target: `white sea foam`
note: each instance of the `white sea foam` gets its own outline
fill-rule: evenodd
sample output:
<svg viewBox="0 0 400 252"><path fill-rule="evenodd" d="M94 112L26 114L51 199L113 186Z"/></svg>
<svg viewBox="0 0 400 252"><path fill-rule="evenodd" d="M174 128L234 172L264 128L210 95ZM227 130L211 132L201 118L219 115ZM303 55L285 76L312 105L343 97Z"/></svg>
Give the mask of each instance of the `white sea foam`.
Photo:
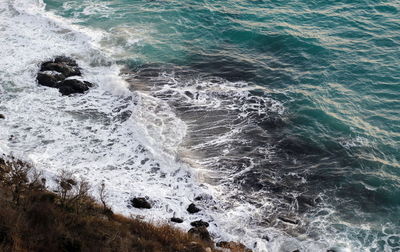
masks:
<svg viewBox="0 0 400 252"><path fill-rule="evenodd" d="M94 196L96 186L104 182L109 192L109 203L115 211L128 215L138 215L152 221L164 221L173 216L185 218L185 223L177 225L187 230L191 221L202 219L210 222L210 231L218 239L241 241L256 251L290 251L295 248L304 251L320 251L327 248L327 243L294 240L276 229L257 226L255 220L263 219L262 212L254 205L241 200L231 201L228 196L239 194L234 188L208 184L202 179L203 175L209 177L214 171L207 168L210 163L215 162L213 158L181 161L183 152L195 152L206 147L221 148L222 153L229 153L242 129L240 124L216 137L183 148L193 125L178 118L169 104L156 96L171 92L179 93L176 97L202 109L211 110L221 109L239 111L238 116L246 119L250 114L259 116L268 111L281 114L285 111L283 105L268 98L259 99L248 92L249 86L245 83L233 83L225 82L223 86L204 80L193 83L173 83L179 80L161 75L163 81L167 78L172 82L151 94L127 91L127 83L119 77L120 67L114 63L110 55L115 55L115 48L103 48L104 42L110 40L110 35L102 31L89 29L75 25L64 19L44 10L45 4L39 0L8 0L0 2L0 112L6 114L6 119L0 121L0 152L29 160L49 178L50 183L62 168L73 172L76 178L84 178L94 186ZM83 70L83 78L96 84L87 94L67 97L61 96L56 89L37 86L35 76L41 62L58 55L74 56ZM143 196L149 198L154 207L148 211L128 207L129 201L133 196ZM101 13L107 16L110 10L107 5L88 1L88 5L84 6L84 14ZM196 195L205 195L207 200L196 203L205 210L190 216L185 210ZM270 148L256 149L263 155L271 155ZM137 43L141 39L127 40L128 45ZM227 103L221 95L238 102ZM73 2L67 2L63 8L72 8ZM268 243L263 236L267 236L272 240ZM189 92L197 99L190 98ZM126 32L130 38L132 32ZM262 204L269 204L267 199Z"/></svg>
<svg viewBox="0 0 400 252"><path fill-rule="evenodd" d="M370 144L369 140L367 138L359 136L358 136L354 138L344 139L342 139L339 141L342 146L347 149L350 149L356 147L362 147L369 146Z"/></svg>
<svg viewBox="0 0 400 252"><path fill-rule="evenodd" d="M63 9L68 10L75 9L79 9L82 11L78 12L74 12L76 13L76 15L82 16L86 16L97 15L102 18L107 18L114 14L114 10L108 6L111 2L109 1L104 1L100 2L91 0L82 2L76 1L66 1L62 6ZM76 16L76 18L81 18L77 16Z"/></svg>
<svg viewBox="0 0 400 252"><path fill-rule="evenodd" d="M0 29L0 75L2 91L0 110L6 115L6 119L1 121L0 147L3 154L10 154L31 161L37 169L44 171L50 182L62 168L72 172L75 177L86 179L95 187L104 181L109 191L109 202L114 210L129 215L142 215L147 219L157 221L165 221L171 216L183 217L186 221L179 226L188 230L190 222L201 218L211 222L210 231L217 237L229 238L237 240L237 236L231 236L226 228L221 224L220 217L209 211L207 203L198 203L204 210L194 215L188 215L186 208L197 194L214 195L214 189L210 186L198 183L192 169L177 159L177 149L186 133L185 124L175 116L172 110L160 100L138 93L128 92L124 81L119 78L119 68L100 49L99 43L102 33L80 28L44 10L43 2L13 0L1 6ZM76 58L83 71L83 78L97 85L86 94L66 97L60 95L56 89L38 86L35 80L35 76L41 62L58 55L67 55ZM144 196L149 198L154 207L145 211L127 207L132 196ZM218 207L218 201L214 201L213 206Z"/></svg>

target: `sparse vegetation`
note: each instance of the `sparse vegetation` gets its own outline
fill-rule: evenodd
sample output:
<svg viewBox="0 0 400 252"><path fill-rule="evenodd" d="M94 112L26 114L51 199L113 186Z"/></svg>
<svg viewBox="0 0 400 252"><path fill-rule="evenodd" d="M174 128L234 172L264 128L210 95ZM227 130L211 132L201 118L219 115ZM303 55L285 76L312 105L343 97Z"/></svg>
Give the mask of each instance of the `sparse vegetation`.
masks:
<svg viewBox="0 0 400 252"><path fill-rule="evenodd" d="M84 181L75 181L70 173L62 172L57 180L59 187L57 193L46 190L45 181L30 165L18 160L12 160L7 162L0 158L0 251L30 252L35 251L65 251L69 252L84 251L179 251L183 252L218 251L211 242L201 240L192 235L167 225L156 225L136 219L114 214L106 203L106 192L104 184L99 190L101 205L88 195L89 185Z"/></svg>

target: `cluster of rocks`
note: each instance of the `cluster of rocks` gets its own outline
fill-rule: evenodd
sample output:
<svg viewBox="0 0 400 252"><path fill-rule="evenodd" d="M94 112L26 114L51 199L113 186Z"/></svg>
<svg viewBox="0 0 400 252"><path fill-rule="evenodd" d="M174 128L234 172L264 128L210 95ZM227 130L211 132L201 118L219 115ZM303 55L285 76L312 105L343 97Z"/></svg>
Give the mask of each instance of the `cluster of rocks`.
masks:
<svg viewBox="0 0 400 252"><path fill-rule="evenodd" d="M41 64L40 69L37 75L36 79L39 85L45 86L53 88L57 88L62 95L69 95L77 93L84 93L94 86L93 84L87 81L81 80L82 73L80 68L75 60L69 57L59 56L50 61L46 61ZM0 119L5 119L4 115L0 113Z"/></svg>
<svg viewBox="0 0 400 252"><path fill-rule="evenodd" d="M190 223L192 227L188 232L188 233L201 240L208 242L212 242L211 236L207 229L209 227L209 223L205 221L201 220L197 220ZM136 208L143 209L149 209L152 207L150 202L146 198L142 197L135 197L130 200L131 206ZM215 246L227 249L236 249L240 248L240 250L234 250L237 251L242 251L251 252L251 250L246 248L243 244L234 242L218 242ZM186 209L189 214L193 214L197 213L202 210L193 203L191 203ZM169 220L172 222L178 223L182 223L185 221L181 218L173 217ZM196 198L195 200L201 200Z"/></svg>
<svg viewBox="0 0 400 252"><path fill-rule="evenodd" d="M205 221L201 220L197 220L190 223L190 225L193 227L187 232L197 238L206 242L213 243L211 236L207 229L209 227L209 223ZM242 244L237 242L229 241L231 242L224 241L220 241L215 244L216 247L233 251L239 251L250 252L253 251L247 248ZM131 198L131 205L136 208L143 209L149 209L152 207L150 202L145 198L140 197L136 198ZM294 225L298 225L300 222L297 218L290 216L278 216L277 219L283 222ZM201 210L196 204L192 203L186 209L189 214L194 214L200 212ZM172 222L178 223L182 223L185 221L181 218L173 217L169 220ZM197 201L201 200L205 200L203 196L199 196L194 199ZM326 251L329 252L335 252L334 248ZM302 252L299 250L295 250L291 252ZM269 241L269 237L265 238ZM194 243L193 246L197 246Z"/></svg>
<svg viewBox="0 0 400 252"><path fill-rule="evenodd" d="M93 84L89 82L80 80L72 77L80 77L82 74L80 68L74 59L67 57L63 56L59 56L50 61L43 62L37 75L38 84L49 87L57 88L62 95L68 95L78 93L83 93L89 90L90 87L93 87Z"/></svg>

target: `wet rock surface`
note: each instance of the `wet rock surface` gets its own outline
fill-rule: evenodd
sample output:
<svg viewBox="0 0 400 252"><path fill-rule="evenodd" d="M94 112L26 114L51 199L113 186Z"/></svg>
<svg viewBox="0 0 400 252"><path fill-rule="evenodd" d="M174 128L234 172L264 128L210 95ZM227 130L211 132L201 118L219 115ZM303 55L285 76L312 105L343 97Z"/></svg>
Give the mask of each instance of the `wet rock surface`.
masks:
<svg viewBox="0 0 400 252"><path fill-rule="evenodd" d="M89 88L93 86L91 83L74 79L68 79L61 82L58 87L61 94L64 95L68 95L76 93L83 93L89 90Z"/></svg>
<svg viewBox="0 0 400 252"><path fill-rule="evenodd" d="M76 61L71 58L64 56L59 56L54 59L55 64L56 63L63 63L69 65L67 66L77 67L78 65Z"/></svg>
<svg viewBox="0 0 400 252"><path fill-rule="evenodd" d="M203 227L201 226L205 227L208 227L209 225L209 223L201 220L199 220L189 223L192 225L190 226L199 227Z"/></svg>
<svg viewBox="0 0 400 252"><path fill-rule="evenodd" d="M44 86L56 88L58 88L60 82L64 80L65 78L65 76L61 74L39 73L41 72L39 72L37 76L37 79L38 83Z"/></svg>
<svg viewBox="0 0 400 252"><path fill-rule="evenodd" d="M187 211L191 214L193 214L201 211L201 209L196 206L196 205L192 203L188 206Z"/></svg>
<svg viewBox="0 0 400 252"><path fill-rule="evenodd" d="M183 219L174 217L170 219L172 222L179 223L183 223Z"/></svg>
<svg viewBox="0 0 400 252"><path fill-rule="evenodd" d="M80 69L77 64L76 61L71 58L62 56L58 56L60 57L57 57L52 61L43 62L41 66L40 71L54 71L58 72L62 74L66 77L75 76L81 76L81 72Z"/></svg>
<svg viewBox="0 0 400 252"><path fill-rule="evenodd" d="M89 82L76 79L66 79L69 77L82 75L81 71L78 65L75 60L69 57L62 56L58 56L51 61L47 61L42 63L39 71L37 75L37 81L39 85L60 89L59 90L62 95L69 95L79 93L83 93L89 90L90 87L93 87L93 84Z"/></svg>
<svg viewBox="0 0 400 252"><path fill-rule="evenodd" d="M131 205L136 208L143 209L149 209L151 208L151 204L148 202L146 198L140 197L136 197L138 198L132 198L131 201Z"/></svg>

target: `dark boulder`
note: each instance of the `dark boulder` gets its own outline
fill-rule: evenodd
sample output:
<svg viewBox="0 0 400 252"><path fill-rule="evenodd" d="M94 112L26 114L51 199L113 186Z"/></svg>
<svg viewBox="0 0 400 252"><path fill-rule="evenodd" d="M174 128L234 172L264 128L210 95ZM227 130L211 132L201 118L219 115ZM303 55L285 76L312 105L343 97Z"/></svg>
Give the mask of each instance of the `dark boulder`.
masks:
<svg viewBox="0 0 400 252"><path fill-rule="evenodd" d="M74 66L70 66L64 63L46 62L42 64L41 67L40 71L54 71L58 72L62 74L66 77L75 76L80 76L81 74L79 67Z"/></svg>
<svg viewBox="0 0 400 252"><path fill-rule="evenodd" d="M2 114L0 114L0 119L5 119L5 116Z"/></svg>
<svg viewBox="0 0 400 252"><path fill-rule="evenodd" d="M63 63L69 66L78 66L77 62L73 59L69 57L63 56L59 56L54 59L54 63Z"/></svg>
<svg viewBox="0 0 400 252"><path fill-rule="evenodd" d="M209 233L206 227L202 226L200 227L196 227L192 228L187 232L190 234L202 240L207 241L211 241L211 238Z"/></svg>
<svg viewBox="0 0 400 252"><path fill-rule="evenodd" d="M196 213L201 211L202 210L198 208L195 204L191 203L187 209L187 211L191 214Z"/></svg>
<svg viewBox="0 0 400 252"><path fill-rule="evenodd" d="M92 83L75 79L65 79L72 76L81 76L81 72L75 60L71 58L63 56L59 56L54 59L55 60L43 62L41 65L40 71L37 76L37 80L40 85L56 88L58 88L62 95L68 95L76 93L85 93L88 89L94 85Z"/></svg>
<svg viewBox="0 0 400 252"><path fill-rule="evenodd" d="M201 220L198 220L190 223L191 225L192 226L197 227L201 227L201 226L205 227L209 227L209 223L207 222L205 222Z"/></svg>
<svg viewBox="0 0 400 252"><path fill-rule="evenodd" d="M193 199L196 201L202 201L203 199L203 197L201 195L196 197Z"/></svg>
<svg viewBox="0 0 400 252"><path fill-rule="evenodd" d="M58 88L59 82L65 79L65 76L62 74L56 74L42 73L38 73L37 78L38 83L41 85L49 87Z"/></svg>
<svg viewBox="0 0 400 252"><path fill-rule="evenodd" d="M144 198L142 197L137 197L139 198L135 198L131 199L131 203L133 207L143 209L150 209L151 207L150 203Z"/></svg>
<svg viewBox="0 0 400 252"><path fill-rule="evenodd" d="M315 207L319 202L320 201L319 198L314 197L309 195L301 195L297 197L297 202L298 200L299 205L311 207Z"/></svg>
<svg viewBox="0 0 400 252"><path fill-rule="evenodd" d="M61 82L58 87L61 94L64 95L68 95L76 93L83 93L89 90L89 88L93 86L93 84L89 82L85 81L82 81L74 79L68 79Z"/></svg>
<svg viewBox="0 0 400 252"><path fill-rule="evenodd" d="M194 98L193 92L192 94L190 91L185 91L184 94L188 97L192 99Z"/></svg>
<svg viewBox="0 0 400 252"><path fill-rule="evenodd" d="M173 216L170 220L173 222L178 223L183 223L183 219L174 217Z"/></svg>

